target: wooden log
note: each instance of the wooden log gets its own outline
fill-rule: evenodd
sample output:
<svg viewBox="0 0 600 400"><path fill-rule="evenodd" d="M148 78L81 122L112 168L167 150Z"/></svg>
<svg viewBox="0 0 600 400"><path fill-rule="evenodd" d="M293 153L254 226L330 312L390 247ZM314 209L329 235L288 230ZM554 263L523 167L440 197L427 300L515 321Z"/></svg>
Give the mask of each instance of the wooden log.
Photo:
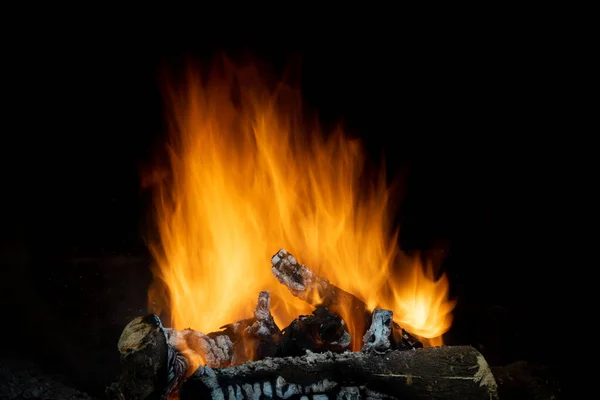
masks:
<svg viewBox="0 0 600 400"><path fill-rule="evenodd" d="M259 295L254 317L224 326L222 331L205 334L192 329L178 330L164 327L158 317L153 314L133 319L124 329L119 340L118 347L121 354L121 372L118 381L109 386L106 391L109 399L144 399L155 396L167 398L178 391L182 382L193 373L205 365L215 368L227 367L275 355L278 349L281 333L270 312L270 294L264 290Z"/></svg>
<svg viewBox="0 0 600 400"><path fill-rule="evenodd" d="M258 297L258 301L254 313L254 317L223 326L224 331L211 333L208 336L216 336L225 334L230 338L233 343L233 355L231 361L231 365L238 365L249 361L253 361L276 355L282 334L273 317L270 311L270 293L267 291L261 291Z"/></svg>
<svg viewBox="0 0 600 400"><path fill-rule="evenodd" d="M123 331L118 343L118 348L121 355L121 366L118 381L107 387L106 392L108 398L116 400L167 399L175 395L186 378L205 365L216 367L230 366L233 355L233 344L226 334L209 336L190 329L180 331L170 328L164 328L159 318L152 313L144 317L138 317L129 322Z"/></svg>
<svg viewBox="0 0 600 400"><path fill-rule="evenodd" d="M349 332L352 338L351 349L358 351L363 345L363 336L372 321L372 314L363 301L352 294L334 285L324 278L319 276L304 264L300 264L295 257L284 249L280 249L271 259L272 272L279 282L285 285L295 297L299 298L314 306L321 305L325 306L329 311L342 317L346 322L351 321ZM400 349L414 349L424 347L420 341L401 328L397 323L393 323L393 348ZM353 342L358 340L358 344Z"/></svg>
<svg viewBox="0 0 600 400"><path fill-rule="evenodd" d="M393 322L392 319L393 315L392 311L376 308L373 312L371 325L363 337L363 346L361 351L367 353L384 353L392 348L392 343Z"/></svg>
<svg viewBox="0 0 600 400"><path fill-rule="evenodd" d="M288 356L299 356L304 355L308 351L319 353L328 351L341 352L348 350L351 342L351 338L346 328L344 320L337 315L333 314L323 305L318 305L311 315L301 316L293 321L289 326L284 329L277 356L281 357Z"/></svg>
<svg viewBox="0 0 600 400"><path fill-rule="evenodd" d="M372 352L381 353L391 349L396 350L411 350L423 347L422 343L400 327L397 323L393 322L393 312L389 310L385 310L377 308L373 310L371 321L371 325L363 337L363 343L362 352Z"/></svg>
<svg viewBox="0 0 600 400"><path fill-rule="evenodd" d="M108 400L120 400L165 399L178 392L179 387L185 378L185 373L188 368L187 362L171 344L159 318L151 314L144 317L139 317L129 322L123 331L118 343L118 348L121 355L121 369L118 381L107 387L106 393Z"/></svg>
<svg viewBox="0 0 600 400"><path fill-rule="evenodd" d="M383 399L445 399L452 398L468 400L498 398L496 381L484 357L474 348L467 346L426 348L408 351L390 351L384 354L350 353L310 353L302 357L273 358L222 369L205 368L196 372L184 384L180 393L182 400L194 400L208 398L219 400L227 398L242 399L274 398L351 399L362 398Z"/></svg>
<svg viewBox="0 0 600 400"><path fill-rule="evenodd" d="M272 272L279 282L285 285L295 297L299 298L314 306L323 305L332 313L339 315L346 321L352 321L352 326L350 332L353 341L361 338L370 322L370 312L364 302L352 294L332 284L326 279L317 275L305 265L297 262L296 258L284 249L280 249L271 259ZM351 346L356 349L360 347L361 343Z"/></svg>
<svg viewBox="0 0 600 400"><path fill-rule="evenodd" d="M392 324L392 336L393 338L392 349L403 350L415 350L413 349L423 348L423 344L419 340L413 336L408 332L402 328L394 321Z"/></svg>

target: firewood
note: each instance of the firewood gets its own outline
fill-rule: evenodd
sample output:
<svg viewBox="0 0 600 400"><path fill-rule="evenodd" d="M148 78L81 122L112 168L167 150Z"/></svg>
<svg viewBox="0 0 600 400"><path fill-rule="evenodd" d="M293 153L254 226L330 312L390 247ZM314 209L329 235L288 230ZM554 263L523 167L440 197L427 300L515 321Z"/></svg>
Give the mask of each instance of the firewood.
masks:
<svg viewBox="0 0 600 400"><path fill-rule="evenodd" d="M209 336L227 335L233 343L233 356L231 360L231 365L237 365L249 361L259 360L268 357L275 356L278 350L278 346L281 339L281 332L270 312L270 293L267 291L261 291L259 295L257 305L254 313L254 317L221 327L222 332L218 332L210 333Z"/></svg>
<svg viewBox="0 0 600 400"><path fill-rule="evenodd" d="M367 353L383 353L391 349L392 345L391 337L393 337L392 333L393 329L393 323L392 319L393 315L392 311L376 308L373 312L371 325L363 337L363 346L361 351Z"/></svg>
<svg viewBox="0 0 600 400"><path fill-rule="evenodd" d="M171 328L164 328L159 318L153 314L142 317L138 317L128 323L122 333L118 343L118 348L121 355L121 370L118 382L114 383L107 388L107 396L111 399L144 399L154 396L161 398L169 398L178 391L180 386L185 379L205 364L215 367L222 367L231 365L233 345L228 336L224 335L210 337L199 332L189 329L179 331Z"/></svg>
<svg viewBox="0 0 600 400"><path fill-rule="evenodd" d="M412 350L423 347L423 345L420 341L398 325L396 322L392 322L392 349L403 350Z"/></svg>
<svg viewBox="0 0 600 400"><path fill-rule="evenodd" d="M271 258L272 272L279 282L286 286L294 296L299 298L314 306L323 305L331 312L352 321L354 325L353 333L358 331L362 337L370 318L370 313L366 305L362 300L332 284L326 279L317 275L305 265L297 262L296 258L285 250L281 249Z"/></svg>
<svg viewBox="0 0 600 400"><path fill-rule="evenodd" d="M182 387L180 394L182 400L215 399L301 398L326 399L376 398L381 399L497 399L497 384L485 358L474 348L467 346L426 348L410 351L389 351L384 354L350 353L311 353L301 357L273 358L222 369L205 368L191 376Z"/></svg>
<svg viewBox="0 0 600 400"><path fill-rule="evenodd" d="M352 337L352 341L360 340L362 345L363 336L372 320L372 314L363 301L350 293L334 285L324 278L319 276L303 264L299 264L295 257L282 248L271 258L272 272L279 282L285 285L293 295L305 301L314 306L323 305L332 313L345 317L353 323L352 335L361 337ZM421 342L400 327L397 323L393 322L392 326L393 334L391 338L393 349L412 349L424 347ZM357 349L361 347L351 345L351 348Z"/></svg>
<svg viewBox="0 0 600 400"><path fill-rule="evenodd" d="M296 319L287 327L283 331L283 336L279 347L278 356L299 356L304 355L306 351L319 352L333 351L334 352L342 352L349 349L351 338L346 328L344 320L337 315L333 314L323 305L320 305L314 310L312 315L302 316Z"/></svg>
<svg viewBox="0 0 600 400"><path fill-rule="evenodd" d="M257 306L253 317L224 326L222 331L205 334L191 329L179 330L164 327L158 317L152 314L134 319L125 327L119 340L118 347L121 354L121 373L119 381L107 388L107 394L113 399L144 399L151 394L158 395L168 395L177 391L182 382L193 373L205 365L215 368L231 366L275 355L278 349L281 333L270 312L270 294L266 290L259 294Z"/></svg>
<svg viewBox="0 0 600 400"><path fill-rule="evenodd" d="M118 343L118 349L121 355L121 369L118 381L107 387L106 393L109 400L137 400L153 398L165 399L178 391L179 387L185 378L188 364L184 357L170 343L166 332L157 316L151 314L144 317L138 317L128 323L122 333Z"/></svg>
<svg viewBox="0 0 600 400"><path fill-rule="evenodd" d="M363 346L361 351L366 352L373 352L380 353L391 349L398 350L409 350L423 347L422 343L400 327L397 323L393 322L393 312L389 310L385 310L377 308L372 312L371 325L363 337Z"/></svg>

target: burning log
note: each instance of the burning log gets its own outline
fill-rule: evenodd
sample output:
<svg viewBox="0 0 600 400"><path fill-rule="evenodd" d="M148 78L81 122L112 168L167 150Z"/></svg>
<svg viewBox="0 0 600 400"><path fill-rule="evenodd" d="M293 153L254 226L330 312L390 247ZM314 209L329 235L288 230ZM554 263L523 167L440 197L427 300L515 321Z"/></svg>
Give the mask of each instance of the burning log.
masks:
<svg viewBox="0 0 600 400"><path fill-rule="evenodd" d="M205 398L222 399L226 396L241 399L298 397L309 394L314 397L333 396L341 398L355 398L359 396L383 398L446 398L450 396L467 399L496 398L496 383L483 356L472 347L442 347L406 351L384 350L393 344L393 324L390 326L391 312L384 310L375 310L373 321L367 335L365 352L336 354L330 351L323 353L309 353L301 357L280 357L248 362L241 365L223 367L224 361L233 358L233 345L229 335L205 335L191 330L179 331L163 327L158 317L152 315L136 318L127 325L119 341L122 369L120 380L107 388L108 399L167 399L180 395L184 400ZM257 311L254 324L247 324L243 331L249 334L269 320ZM321 306L315 316L326 322L332 316ZM196 365L193 350L208 363ZM265 310L267 297L263 296L260 309ZM244 324L238 323L238 329Z"/></svg>
<svg viewBox="0 0 600 400"><path fill-rule="evenodd" d="M177 392L184 380L202 365L206 364L215 367L230 366L233 353L233 345L228 335L208 336L190 329L179 331L169 328L164 328L159 318L153 314L142 317L135 318L124 328L118 343L118 348L121 355L121 371L118 382L113 383L107 388L106 392L109 399L145 399L152 395L161 398L167 398L173 393Z"/></svg>
<svg viewBox="0 0 600 400"><path fill-rule="evenodd" d="M337 315L333 314L323 305L320 305L314 310L312 315L305 316L301 316L293 321L283 332L282 340L279 347L278 356L300 356L305 354L307 350L312 352L319 353L328 351L337 352L342 352L350 348L351 338L346 328L344 320Z"/></svg>
<svg viewBox="0 0 600 400"><path fill-rule="evenodd" d="M413 351L390 351L383 355L347 352L342 354L326 353L318 354L310 353L302 357L276 358L247 363L243 365L221 369L203 368L192 375L182 387L181 400L194 400L204 398L220 399L295 398L309 397L321 399L338 398L438 399L454 398L467 399L497 399L497 385L488 365L482 355L472 347L439 347L420 349Z"/></svg>
<svg viewBox="0 0 600 400"><path fill-rule="evenodd" d="M412 350L420 348L423 348L423 344L419 340L413 336L408 332L402 328L394 321L392 324L393 332L392 330L393 340L393 344L392 348L400 350Z"/></svg>
<svg viewBox="0 0 600 400"><path fill-rule="evenodd" d="M372 317L372 322L370 327L365 334L363 338L363 346L361 351L367 353L383 353L392 348L392 342L389 337L393 337L392 333L393 329L393 323L392 319L393 315L392 311L380 309L376 308L373 312Z"/></svg>
<svg viewBox="0 0 600 400"><path fill-rule="evenodd" d="M390 349L399 350L409 350L423 347L422 343L413 337L407 332L402 329L397 323L393 322L393 311L376 308L373 312L371 320L371 325L363 337L363 343L362 352L369 352L382 353Z"/></svg>
<svg viewBox="0 0 600 400"><path fill-rule="evenodd" d="M144 399L151 395L166 396L177 391L183 381L189 376L204 365L216 368L231 366L275 355L281 334L270 312L270 294L264 291L260 293L254 317L224 326L223 331L206 334L189 329L179 330L163 327L159 318L152 314L134 319L125 327L119 340L118 347L121 354L121 372L119 381L106 388L109 399Z"/></svg>
<svg viewBox="0 0 600 400"><path fill-rule="evenodd" d="M366 305L362 300L332 284L326 279L319 276L303 264L299 264L294 256L289 253L284 249L280 249L271 259L272 272L279 282L286 286L294 296L299 298L314 306L323 305L332 313L346 318L353 321L356 332L364 332L370 318L370 313Z"/></svg>
<svg viewBox="0 0 600 400"><path fill-rule="evenodd" d="M210 333L209 336L227 335L233 343L233 356L231 360L232 365L241 364L248 361L252 361L275 356L278 350L278 345L281 339L281 332L279 328L276 324L270 312L270 293L267 291L261 291L258 298L257 306L254 313L254 317L223 326L224 331L220 332Z"/></svg>
<svg viewBox="0 0 600 400"><path fill-rule="evenodd" d="M354 326L352 334L362 336L371 322L373 315L362 300L332 284L326 279L319 276L303 264L299 264L294 256L289 253L285 249L281 249L271 258L272 272L279 282L285 285L293 295L305 301L314 306L323 305L332 313L344 317L353 322ZM397 324L392 322L394 349L413 349L423 347L421 343Z"/></svg>

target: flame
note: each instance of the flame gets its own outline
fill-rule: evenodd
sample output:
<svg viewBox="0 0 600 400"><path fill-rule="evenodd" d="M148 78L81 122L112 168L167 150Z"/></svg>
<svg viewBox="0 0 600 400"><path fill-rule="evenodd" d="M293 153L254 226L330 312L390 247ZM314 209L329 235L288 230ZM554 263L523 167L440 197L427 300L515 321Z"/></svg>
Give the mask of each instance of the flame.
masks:
<svg viewBox="0 0 600 400"><path fill-rule="evenodd" d="M455 301L449 301L449 283L446 274L442 275L439 279L435 279L434 268L430 261L424 264L420 257L413 257L406 260L406 266L401 285L396 285L393 292L394 302L389 309L393 310L396 322L413 335L419 337L425 346L441 346L443 342L440 332L445 333L450 328L452 321L452 312L455 306Z"/></svg>
<svg viewBox="0 0 600 400"><path fill-rule="evenodd" d="M150 290L149 299L154 312L160 307L168 308L173 328L182 329L190 327L203 332L211 332L228 323L252 316L258 292L268 289L272 295L272 312L278 325L283 328L299 315L310 313L312 308L292 295L270 274L269 261L274 252L283 246L299 257L303 263L338 286L362 299L372 308L377 306L393 310L399 323L405 323L408 331L440 344L440 336L450 328L453 303L448 301L448 283L446 277L436 282L415 262L398 266L399 254L389 212L389 190L382 172L366 188L360 184L365 162L361 142L344 137L339 129L325 135L318 127L303 123L298 92L284 85L271 89L254 67L235 68L227 67L212 72L205 81L191 71L183 91L170 90L169 97L172 116L169 145L170 175L158 182L155 201L159 239L150 243L156 262L153 275L169 289L166 297L156 290ZM402 280L398 271L407 268L411 271Z"/></svg>

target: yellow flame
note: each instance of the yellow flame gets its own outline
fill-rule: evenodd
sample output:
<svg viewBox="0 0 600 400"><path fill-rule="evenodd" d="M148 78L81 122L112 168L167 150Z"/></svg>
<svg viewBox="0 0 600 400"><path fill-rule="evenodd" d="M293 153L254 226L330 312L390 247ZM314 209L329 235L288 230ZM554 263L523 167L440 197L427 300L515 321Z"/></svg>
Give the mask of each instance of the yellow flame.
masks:
<svg viewBox="0 0 600 400"><path fill-rule="evenodd" d="M435 283L415 261L402 266L410 271L403 280L397 273L399 258L388 205L389 191L382 172L366 189L360 185L360 176L364 169L364 154L360 141L347 139L339 129L325 136L317 127L302 123L299 93L282 84L271 90L253 67L227 68L209 75L209 79L201 81L200 76L190 73L186 86L170 92L172 123L169 142L170 178L158 182L155 201L159 240L150 244L156 260L155 277L167 286L169 301L157 291L150 290L150 303L170 309L174 328L191 328L205 332L218 330L220 326L252 315L258 292L268 289L272 294L272 311L278 325L284 327L300 314L311 313L311 307L293 296L271 275L269 259L278 249L284 247L312 269L338 286L362 299L370 306L391 309L410 332L441 344L438 338L450 327L453 303L448 301L448 283L445 277Z"/></svg>

